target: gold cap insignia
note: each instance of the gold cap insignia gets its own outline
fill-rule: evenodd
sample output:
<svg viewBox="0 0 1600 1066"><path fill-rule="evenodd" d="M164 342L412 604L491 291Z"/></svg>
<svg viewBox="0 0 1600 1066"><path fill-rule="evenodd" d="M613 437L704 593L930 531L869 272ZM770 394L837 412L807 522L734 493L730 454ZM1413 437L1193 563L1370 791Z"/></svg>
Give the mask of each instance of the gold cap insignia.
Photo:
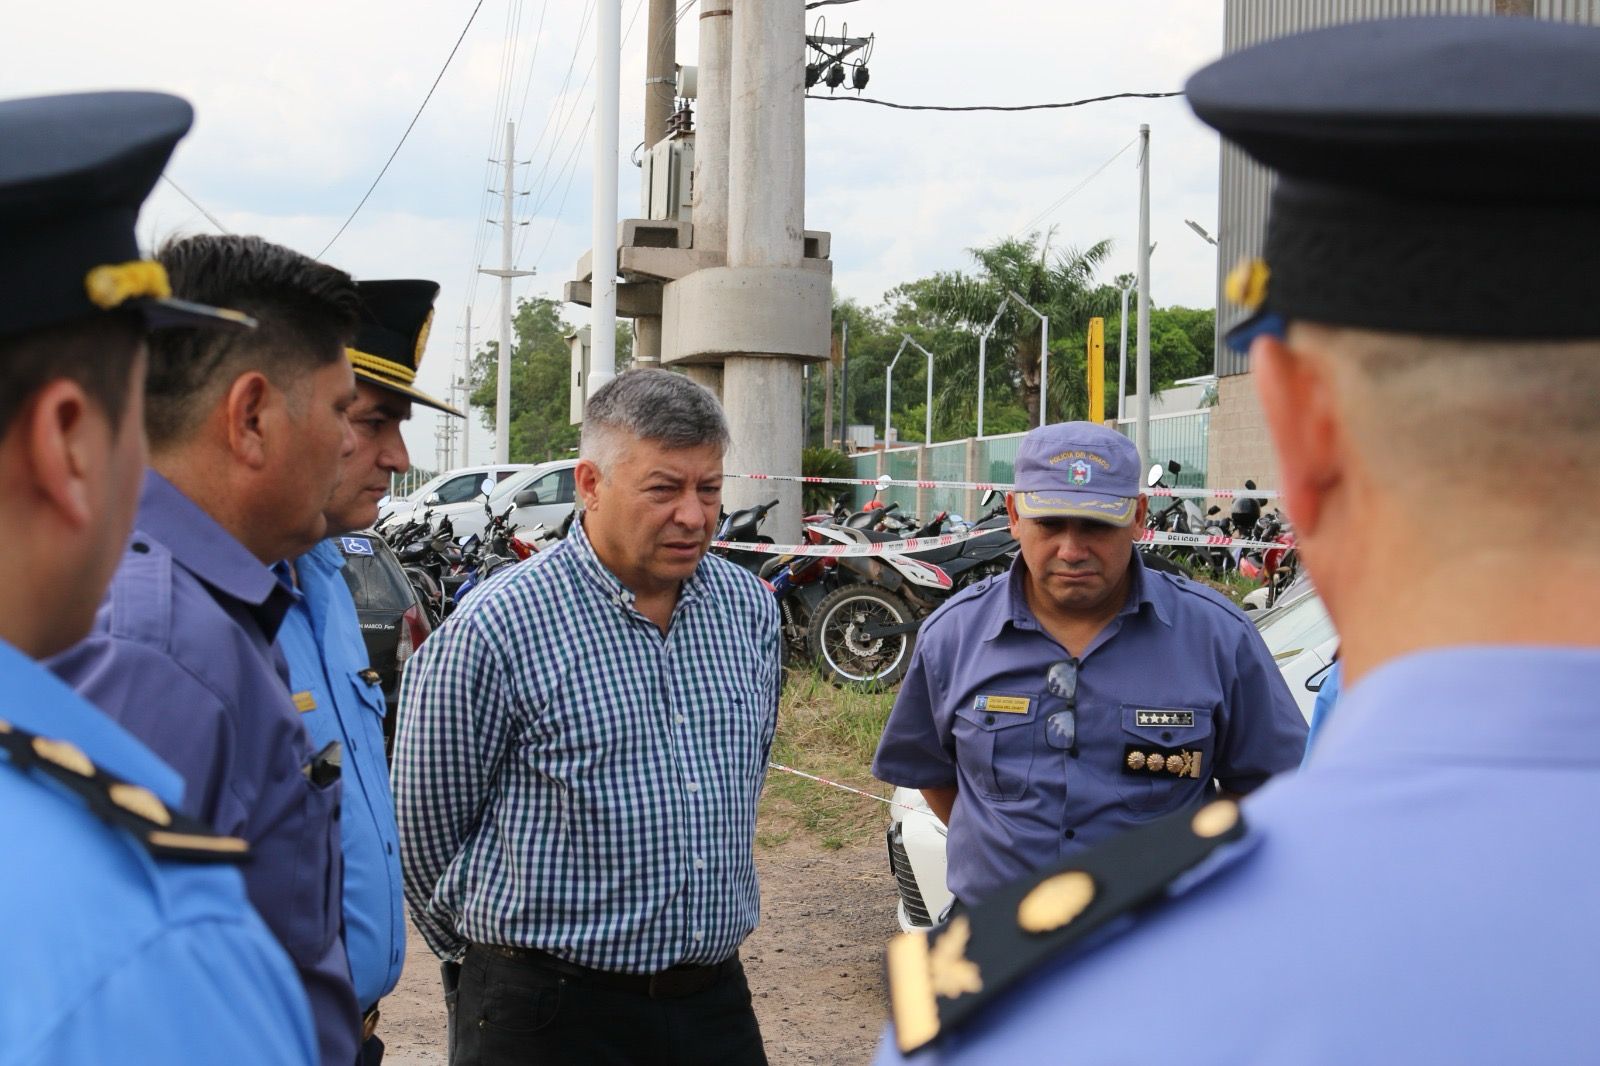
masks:
<svg viewBox="0 0 1600 1066"><path fill-rule="evenodd" d="M1238 823L1240 815L1238 804L1228 800L1218 800L1200 809L1194 816L1191 827L1196 836L1206 839L1218 837L1228 832Z"/></svg>
<svg viewBox="0 0 1600 1066"><path fill-rule="evenodd" d="M964 994L982 992L983 984L979 967L966 958L966 949L971 933L970 920L964 915L953 919L933 946L929 956L929 964L933 993L939 997L954 999Z"/></svg>
<svg viewBox="0 0 1600 1066"><path fill-rule="evenodd" d="M168 276L163 266L155 261L141 260L115 265L104 265L93 268L85 278L86 291L90 301L103 310L113 310L129 299L144 298L168 299L172 295Z"/></svg>
<svg viewBox="0 0 1600 1066"><path fill-rule="evenodd" d="M434 318L434 310L430 309L419 331L414 354L413 367L419 369L431 330L431 326Z"/></svg>
<svg viewBox="0 0 1600 1066"><path fill-rule="evenodd" d="M1224 286L1224 294L1228 300L1251 311L1258 309L1266 299L1270 270L1263 260L1255 258L1241 261L1227 276Z"/></svg>
<svg viewBox="0 0 1600 1066"><path fill-rule="evenodd" d="M94 765L81 749L71 743L35 735L32 742L33 749L41 759L86 778L93 777L95 772Z"/></svg>

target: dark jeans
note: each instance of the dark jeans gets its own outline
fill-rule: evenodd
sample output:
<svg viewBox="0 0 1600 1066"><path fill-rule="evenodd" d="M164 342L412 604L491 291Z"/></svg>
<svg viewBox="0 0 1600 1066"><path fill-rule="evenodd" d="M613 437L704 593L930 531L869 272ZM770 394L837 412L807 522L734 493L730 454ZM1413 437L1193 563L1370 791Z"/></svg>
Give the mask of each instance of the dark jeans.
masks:
<svg viewBox="0 0 1600 1066"><path fill-rule="evenodd" d="M453 1066L630 1066L637 1063L652 1066L765 1066L767 1061L745 974L736 959L711 986L679 998L653 998L641 991L618 988L524 957L512 958L476 945L468 949L461 972L450 1061Z"/></svg>

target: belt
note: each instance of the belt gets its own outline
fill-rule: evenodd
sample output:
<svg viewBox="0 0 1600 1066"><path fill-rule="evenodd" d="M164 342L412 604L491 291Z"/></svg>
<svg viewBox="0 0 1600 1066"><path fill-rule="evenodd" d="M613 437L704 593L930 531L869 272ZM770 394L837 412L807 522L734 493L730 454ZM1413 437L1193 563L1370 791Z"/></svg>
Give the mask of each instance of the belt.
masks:
<svg viewBox="0 0 1600 1066"><path fill-rule="evenodd" d="M476 948L587 984L646 996L652 999L677 999L696 994L712 986L724 977L740 969L738 953L720 963L707 965L681 965L653 974L631 974L594 969L565 961L539 949L487 944L473 944Z"/></svg>
<svg viewBox="0 0 1600 1066"><path fill-rule="evenodd" d="M363 1043L371 1039L374 1035L379 1022L380 1014L378 1007L376 1004L363 1015L362 1037Z"/></svg>

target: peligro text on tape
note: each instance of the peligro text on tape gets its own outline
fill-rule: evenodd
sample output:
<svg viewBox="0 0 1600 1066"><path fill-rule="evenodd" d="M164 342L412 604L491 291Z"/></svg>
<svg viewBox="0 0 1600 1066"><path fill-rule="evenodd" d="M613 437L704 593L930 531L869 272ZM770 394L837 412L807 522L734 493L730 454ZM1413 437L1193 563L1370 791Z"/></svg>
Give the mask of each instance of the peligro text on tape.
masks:
<svg viewBox="0 0 1600 1066"><path fill-rule="evenodd" d="M974 538L1008 531L1006 526L963 533L887 542L838 544L779 545L756 542L713 541L712 548L756 554L834 558L894 555L910 555L963 542ZM1286 550L1295 548L1294 542L1267 542L1217 535L1171 533L1144 529L1135 538L1136 543L1177 545L1187 547Z"/></svg>
<svg viewBox="0 0 1600 1066"><path fill-rule="evenodd" d="M740 474L728 473L723 476L752 480L779 481L812 484L834 484L885 488L893 486L926 489L950 489L1010 492L1016 486L1006 483L892 479L887 474L875 479L763 474ZM1266 499L1279 497L1278 490L1241 488L1236 489L1186 488L1154 487L1143 489L1144 494L1155 497L1202 498L1219 498L1223 499L1246 498Z"/></svg>

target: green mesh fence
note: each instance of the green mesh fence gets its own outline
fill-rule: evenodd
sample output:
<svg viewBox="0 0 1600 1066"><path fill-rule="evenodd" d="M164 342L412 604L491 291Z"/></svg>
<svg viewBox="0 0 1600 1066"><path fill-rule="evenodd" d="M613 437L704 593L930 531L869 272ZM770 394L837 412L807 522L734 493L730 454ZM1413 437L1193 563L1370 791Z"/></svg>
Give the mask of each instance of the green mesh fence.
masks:
<svg viewBox="0 0 1600 1066"><path fill-rule="evenodd" d="M1170 461L1177 461L1183 467L1175 482L1179 487L1206 488L1209 422L1210 410L1201 410L1193 413L1152 419L1150 423L1150 462L1164 466ZM1132 440L1136 435L1136 423L1130 420L1117 427ZM1173 480L1168 476L1168 485Z"/></svg>

